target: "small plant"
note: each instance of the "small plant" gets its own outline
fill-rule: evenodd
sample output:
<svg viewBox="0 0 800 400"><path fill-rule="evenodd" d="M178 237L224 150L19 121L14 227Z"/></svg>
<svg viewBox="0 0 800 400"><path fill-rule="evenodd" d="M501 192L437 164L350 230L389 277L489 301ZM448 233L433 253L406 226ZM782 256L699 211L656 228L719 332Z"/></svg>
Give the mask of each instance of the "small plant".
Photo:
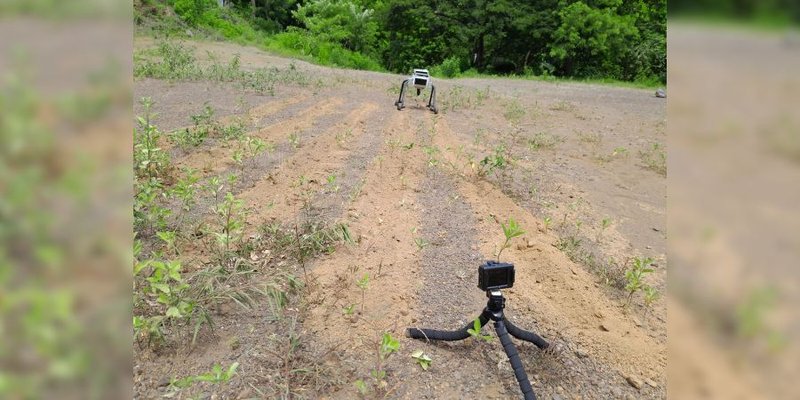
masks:
<svg viewBox="0 0 800 400"><path fill-rule="evenodd" d="M497 176L498 171L504 171L507 167L509 163L509 159L506 155L506 151L505 146L501 145L495 148L494 154L484 157L484 159L480 161L478 171L478 176L483 177L492 172Z"/></svg>
<svg viewBox="0 0 800 400"><path fill-rule="evenodd" d="M163 342L166 329L174 325L194 322L194 333L191 344L194 344L200 327L204 324L211 324L210 317L203 307L199 306L197 300L190 295L190 285L186 283L181 273L182 267L180 262L176 261L153 260L137 261L134 267L134 274L137 282L142 282L143 287L142 292L147 300L143 303L152 305L150 315L134 315L133 320L134 331L138 339L145 339L149 345L155 338L158 342ZM155 299L155 303L149 301Z"/></svg>
<svg viewBox="0 0 800 400"><path fill-rule="evenodd" d="M511 239L522 235L526 233L525 231L521 229L517 223L513 218L509 217L506 223L500 225L502 226L505 239L496 256L497 260L499 261L502 251L510 246L510 241Z"/></svg>
<svg viewBox="0 0 800 400"><path fill-rule="evenodd" d="M528 140L528 145L529 149L533 151L546 148L553 148L559 142L560 138L556 136L547 133L541 132L536 134Z"/></svg>
<svg viewBox="0 0 800 400"><path fill-rule="evenodd" d="M213 233L216 239L217 247L217 254L218 258L224 265L228 264L232 255L232 244L241 242L245 220L242 200L236 198L229 192L227 192L222 202L216 204L211 208L217 218L219 231Z"/></svg>
<svg viewBox="0 0 800 400"><path fill-rule="evenodd" d="M149 98L142 98L140 102L144 109L144 117L137 117L137 121L138 129L134 129L134 147L133 151L134 165L134 170L136 178L162 178L167 174L170 165L169 156L158 145L161 133L151 122L153 115L151 111L154 102Z"/></svg>
<svg viewBox="0 0 800 400"><path fill-rule="evenodd" d="M261 138L250 136L243 136L239 141L239 147L234 152L232 157L234 161L240 168L240 172L244 173L244 160L248 159L252 160L269 148L268 143Z"/></svg>
<svg viewBox="0 0 800 400"><path fill-rule="evenodd" d="M353 137L353 128L349 128L345 131L339 132L335 134L335 139L339 147L343 148L347 147L345 145L349 139Z"/></svg>
<svg viewBox="0 0 800 400"><path fill-rule="evenodd" d="M626 148L622 147L616 147L610 154L604 155L595 155L596 159L601 162L606 163L610 162L618 158L623 158L627 157L628 153Z"/></svg>
<svg viewBox="0 0 800 400"><path fill-rule="evenodd" d="M665 177L667 172L666 159L666 153L662 145L658 143L653 143L650 148L644 151L640 151L640 157L645 166L649 169Z"/></svg>
<svg viewBox="0 0 800 400"><path fill-rule="evenodd" d="M348 197L349 197L349 201L352 202L356 200L360 195L366 182L366 178L362 178L354 186L351 190L351 191Z"/></svg>
<svg viewBox="0 0 800 400"><path fill-rule="evenodd" d="M160 231L155 234L165 245L167 251L178 255L178 251L176 247L176 241L177 237L176 232L172 231Z"/></svg>
<svg viewBox="0 0 800 400"><path fill-rule="evenodd" d="M485 335L481 333L482 327L480 321L477 317L473 322L473 328L468 329L468 333L473 337L479 340L489 342L493 339L491 335Z"/></svg>
<svg viewBox="0 0 800 400"><path fill-rule="evenodd" d="M343 314L349 316L353 314L354 313L355 305L356 304L351 304L343 308Z"/></svg>
<svg viewBox="0 0 800 400"><path fill-rule="evenodd" d="M361 289L362 298L361 307L360 306L362 314L363 313L365 304L365 293L368 287L369 283L369 276L366 272L362 278L356 281L356 285Z"/></svg>
<svg viewBox="0 0 800 400"><path fill-rule="evenodd" d="M428 355L421 350L416 350L410 355L420 367L425 371L430 367L432 360L429 355Z"/></svg>
<svg viewBox="0 0 800 400"><path fill-rule="evenodd" d="M371 370L370 374L372 378L372 385L377 397L385 397L388 384L386 381L386 372L382 367L390 355L398 351L400 346L399 341L393 338L389 332L383 333L381 341L378 346L377 357L375 368ZM362 396L369 394L370 389L365 381L361 380L357 380L354 384L357 389Z"/></svg>
<svg viewBox="0 0 800 400"><path fill-rule="evenodd" d="M413 239L418 249L421 250L428 246L430 243L423 238L422 237L418 237Z"/></svg>
<svg viewBox="0 0 800 400"><path fill-rule="evenodd" d="M222 136L225 140L241 140L245 133L245 128L244 123L240 120L234 121L234 123L220 127L220 132Z"/></svg>
<svg viewBox="0 0 800 400"><path fill-rule="evenodd" d="M165 197L162 184L160 179L156 177L151 177L144 179L136 179L135 183L134 204L133 212L134 216L134 228L139 232L151 232L154 230L162 230L166 228L166 220L171 214L171 210L160 205L158 201Z"/></svg>
<svg viewBox="0 0 800 400"><path fill-rule="evenodd" d="M759 287L748 290L743 300L736 306L734 320L736 335L741 339L746 340L750 343L764 341L770 351L777 352L786 346L787 340L784 333L774 327L770 320L770 314L774 313L779 294L775 287Z"/></svg>
<svg viewBox="0 0 800 400"><path fill-rule="evenodd" d="M575 105L567 101L559 101L551 106L550 109L554 111L571 111L575 110Z"/></svg>
<svg viewBox="0 0 800 400"><path fill-rule="evenodd" d="M288 140L290 144L294 149L298 149L300 146L300 140L299 136L297 132L293 132L288 135Z"/></svg>
<svg viewBox="0 0 800 400"><path fill-rule="evenodd" d="M401 146L406 150L411 150L414 146L414 142L410 142L410 143Z"/></svg>
<svg viewBox="0 0 800 400"><path fill-rule="evenodd" d="M228 383L232 377L236 375L236 370L238 369L239 363L235 362L226 369L223 369L220 364L215 364L209 373L178 379L172 379L170 382L170 387L178 390L187 388L197 382L208 382L212 384Z"/></svg>
<svg viewBox="0 0 800 400"><path fill-rule="evenodd" d="M506 109L504 113L505 118L513 125L517 125L525 114L525 110L517 100L512 100L507 104Z"/></svg>
<svg viewBox="0 0 800 400"><path fill-rule="evenodd" d="M610 218L606 217L601 220L601 224L600 229L597 234L596 241L599 242L602 235L607 228L612 224L612 220Z"/></svg>
<svg viewBox="0 0 800 400"><path fill-rule="evenodd" d="M547 233L552 222L552 218L550 216L546 216L543 221L544 223L545 233Z"/></svg>
<svg viewBox="0 0 800 400"><path fill-rule="evenodd" d="M434 146L423 146L423 151L428 157L428 162L429 166L435 166L438 164L438 160L436 156L439 152L440 151L438 147Z"/></svg>
<svg viewBox="0 0 800 400"><path fill-rule="evenodd" d="M198 188L197 184L200 178L196 174L196 170L189 168L184 170L185 175L183 179L179 180L175 185L171 191L171 194L181 200L181 210L187 213L196 202L195 198ZM179 218L179 222L183 215L181 213L181 218Z"/></svg>
<svg viewBox="0 0 800 400"><path fill-rule="evenodd" d="M661 296L657 289L649 285L645 285L642 290L644 295L645 311L645 319L647 316L647 314L650 309L652 304Z"/></svg>
<svg viewBox="0 0 800 400"><path fill-rule="evenodd" d="M602 135L598 133L579 133L578 136L581 142L589 143L591 144L598 145L602 140Z"/></svg>
<svg viewBox="0 0 800 400"><path fill-rule="evenodd" d="M339 191L340 187L336 182L337 177L333 173L326 178L329 193L336 193Z"/></svg>
<svg viewBox="0 0 800 400"><path fill-rule="evenodd" d="M634 258L632 267L625 272L626 283L625 290L629 293L625 305L625 306L629 305L631 298L636 292L641 290L646 286L643 281L643 277L647 274L653 272L653 269L647 267L654 261L652 258L641 258L637 257Z"/></svg>

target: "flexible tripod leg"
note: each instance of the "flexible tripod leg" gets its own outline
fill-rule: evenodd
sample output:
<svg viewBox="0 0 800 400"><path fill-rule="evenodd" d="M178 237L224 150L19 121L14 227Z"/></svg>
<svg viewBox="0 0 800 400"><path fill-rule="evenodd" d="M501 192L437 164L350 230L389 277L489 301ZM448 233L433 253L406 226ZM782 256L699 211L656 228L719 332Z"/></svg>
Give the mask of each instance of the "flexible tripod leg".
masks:
<svg viewBox="0 0 800 400"><path fill-rule="evenodd" d="M470 337L468 330L473 328L474 323L469 323L460 330L452 331L430 329L410 328L407 329L407 336L411 338L418 339L440 340L445 341L456 341L465 339ZM480 314L479 319L481 327L487 324L489 319L482 314Z"/></svg>
<svg viewBox="0 0 800 400"><path fill-rule="evenodd" d="M535 333L524 330L514 325L508 320L504 318L503 321L507 327L508 333L517 338L532 343L542 350L549 347L549 343Z"/></svg>
<svg viewBox="0 0 800 400"><path fill-rule="evenodd" d="M535 394L526 374L518 353L511 340L503 320L495 321L495 327L496 331L504 350L508 357L517 380L525 400L535 400L536 398Z"/></svg>

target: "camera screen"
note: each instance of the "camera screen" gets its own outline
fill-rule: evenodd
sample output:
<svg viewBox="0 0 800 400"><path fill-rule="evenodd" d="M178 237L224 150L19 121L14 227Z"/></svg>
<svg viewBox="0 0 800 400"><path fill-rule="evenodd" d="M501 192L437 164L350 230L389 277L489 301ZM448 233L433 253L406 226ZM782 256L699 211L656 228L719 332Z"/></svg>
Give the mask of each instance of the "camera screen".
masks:
<svg viewBox="0 0 800 400"><path fill-rule="evenodd" d="M427 79L421 78L415 78L414 82L414 86L415 85L423 86L427 84Z"/></svg>
<svg viewBox="0 0 800 400"><path fill-rule="evenodd" d="M487 270L487 286L489 287L504 286L509 284L509 274L507 269L497 269L493 270Z"/></svg>

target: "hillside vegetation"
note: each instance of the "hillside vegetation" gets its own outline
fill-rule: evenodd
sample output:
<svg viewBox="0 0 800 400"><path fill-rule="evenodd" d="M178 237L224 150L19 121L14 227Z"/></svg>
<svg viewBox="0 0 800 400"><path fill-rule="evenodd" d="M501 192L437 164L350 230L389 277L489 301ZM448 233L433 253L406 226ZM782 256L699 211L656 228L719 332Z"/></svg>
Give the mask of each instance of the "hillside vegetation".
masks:
<svg viewBox="0 0 800 400"><path fill-rule="evenodd" d="M306 59L320 64L367 70L383 70L404 73L412 68L429 67L436 76L456 77L464 75L493 74L626 81L654 85L666 82L666 0L517 1L439 0L429 2L365 0L264 1L260 0L136 0L135 19L138 30L174 36L200 35L254 45L276 52Z"/></svg>

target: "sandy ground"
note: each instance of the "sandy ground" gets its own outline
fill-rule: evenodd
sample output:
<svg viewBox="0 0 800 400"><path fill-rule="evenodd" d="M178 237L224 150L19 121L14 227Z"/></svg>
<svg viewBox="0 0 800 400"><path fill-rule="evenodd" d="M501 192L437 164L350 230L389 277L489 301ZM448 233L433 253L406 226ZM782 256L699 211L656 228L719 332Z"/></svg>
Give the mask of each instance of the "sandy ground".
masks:
<svg viewBox="0 0 800 400"><path fill-rule="evenodd" d="M299 380L287 396L277 371L289 371L275 364L287 332L266 318L266 302L249 309L222 307L214 316L216 330L204 334L195 349L176 346L165 352L138 347L135 356L136 398L156 398L168 393L164 379L202 373L215 363L240 362L239 374L225 385L204 387L194 394L202 398L356 398L355 380L368 380L376 362L376 345L385 331L400 340L400 350L385 361L388 398L509 398L521 395L499 341L484 342L474 339L448 344L427 343L403 337L406 326L457 329L476 317L487 302L477 285L477 265L493 256L503 239L500 223L514 217L527 232L502 253L502 260L516 264L516 284L507 294L507 316L518 326L538 332L553 345L546 351L515 341L539 399L666 398L666 298L659 299L646 311L640 294L625 308L626 293L598 271L555 247L563 238L574 238L593 259L619 267L608 274L618 279L633 257L654 257L654 272L645 280L664 294L666 286L666 176L646 166L639 153L666 144L666 101L654 97L652 91L592 85L497 79L466 79L437 81L441 111L437 116L425 109L422 97L407 96L407 108L398 112L393 106L401 76L331 69L269 55L256 49L221 43L194 43L199 57L211 50L223 60L240 53L243 69L292 65L322 84L309 87L277 86L275 96L261 96L230 85L207 82L166 82L148 79L135 81L135 98L149 96L155 101L156 123L164 132L191 125L189 118L209 102L219 119L241 117L248 122L248 134L275 143L275 150L249 160L232 192L248 207L248 233L270 222L290 223L302 218L347 223L357 242L311 261L308 267L314 283L291 325L303 339L305 356L314 360L316 380ZM237 171L222 141L210 140L192 151L172 152L176 165L198 168L203 180ZM502 173L479 176L472 165L494 152L501 145L513 163ZM433 360L430 370L423 371L409 355L423 349ZM259 273L266 276L289 260L266 259ZM207 218L207 201L199 200L196 219ZM371 277L363 293L354 282L366 273ZM136 48L151 46L153 40L137 37ZM336 175L336 190L325 182L330 175ZM299 146L288 143L290 133L299 138ZM356 304L351 316L341 310ZM203 251L187 244L187 253ZM535 146L544 137L553 143Z"/></svg>

